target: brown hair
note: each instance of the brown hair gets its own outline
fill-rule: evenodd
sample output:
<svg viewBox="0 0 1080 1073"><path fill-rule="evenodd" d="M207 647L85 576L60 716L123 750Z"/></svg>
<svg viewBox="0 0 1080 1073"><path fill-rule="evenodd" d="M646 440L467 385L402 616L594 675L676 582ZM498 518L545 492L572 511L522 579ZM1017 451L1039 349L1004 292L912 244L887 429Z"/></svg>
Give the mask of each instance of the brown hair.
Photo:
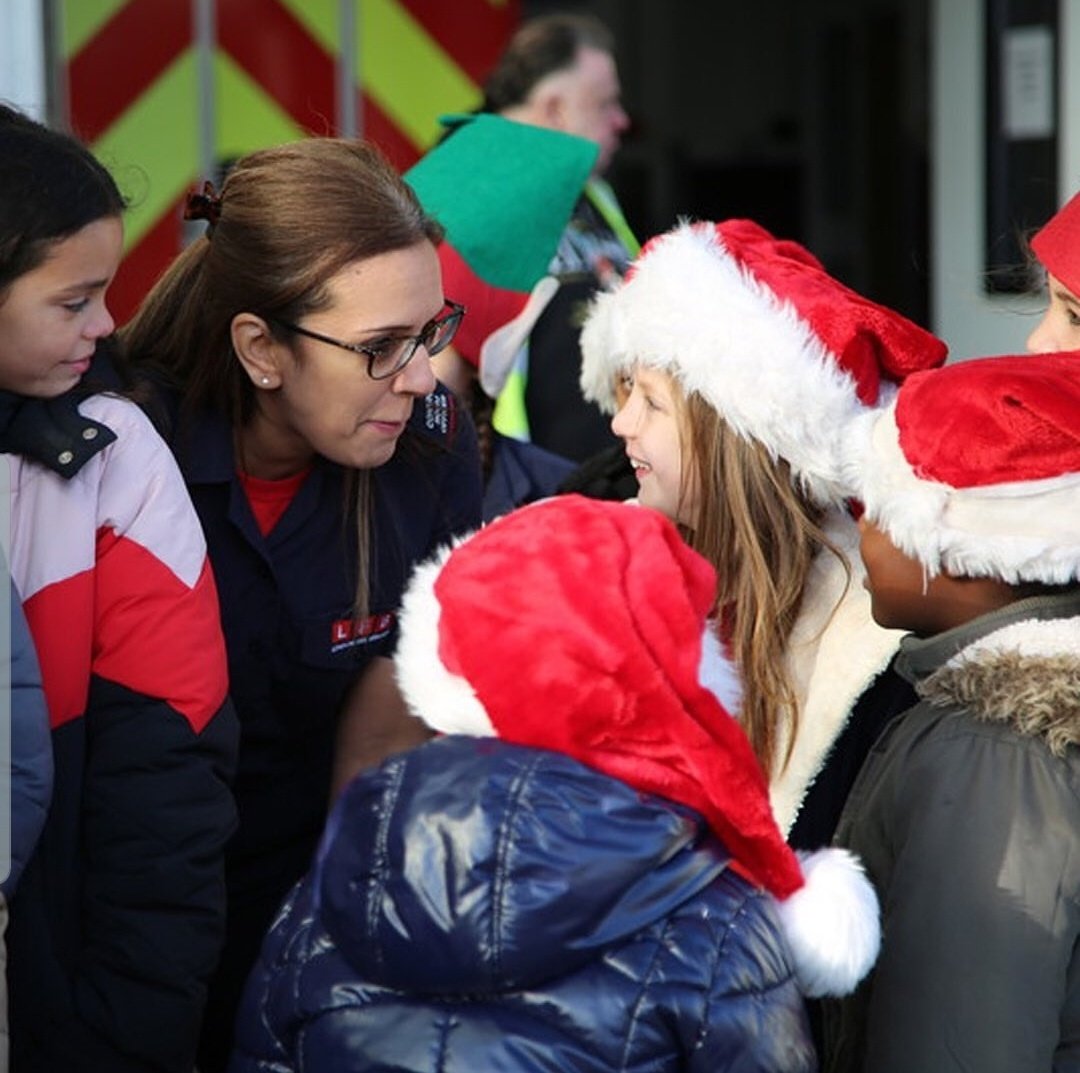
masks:
<svg viewBox="0 0 1080 1073"><path fill-rule="evenodd" d="M536 85L548 75L572 67L581 48L591 48L610 54L614 54L614 39L610 30L595 17L581 14L555 14L526 21L513 36L484 85L484 98L480 111L498 112L525 102Z"/></svg>
<svg viewBox="0 0 1080 1073"><path fill-rule="evenodd" d="M252 312L267 320L272 332L276 321L297 322L328 304L327 282L349 264L427 241L438 243L443 235L440 226L425 214L414 194L377 150L361 141L315 138L258 151L240 159L227 176L221 194L221 211L213 229L182 252L151 291L121 334L133 361L154 365L183 387L186 406L218 411L239 427L255 413L255 389L232 351L231 324L237 313Z"/></svg>
<svg viewBox="0 0 1080 1073"><path fill-rule="evenodd" d="M494 469L495 457L495 432L493 420L494 416L495 402L484 390L477 379L471 382L466 390L467 398L463 401L467 403L476 430L478 447L480 457L483 483L486 488Z"/></svg>
<svg viewBox="0 0 1080 1073"><path fill-rule="evenodd" d="M220 213L209 230L182 252L159 280L121 334L132 362L152 367L183 392L183 413L211 410L222 414L236 430L255 414L255 389L233 350L230 330L234 317L245 311L263 317L272 332L279 331L276 321L296 322L329 304L328 282L349 264L428 241L435 244L442 239L442 227L424 212L413 192L376 149L362 142L342 139L312 138L254 152L240 159L228 174L221 192ZM366 474L356 473L347 491L358 534L357 615L366 614L369 512Z"/></svg>
<svg viewBox="0 0 1080 1073"><path fill-rule="evenodd" d="M798 706L785 658L789 638L797 617L811 566L820 549L827 549L847 563L821 530L822 511L795 487L787 461L772 457L762 443L737 435L710 404L696 393L675 392L683 410L684 496L692 479L697 486L697 528L684 533L689 544L716 568L718 576L717 609L744 686L740 719L767 777L775 774L781 722L787 721L787 751L781 759L781 769L790 757L798 724Z"/></svg>

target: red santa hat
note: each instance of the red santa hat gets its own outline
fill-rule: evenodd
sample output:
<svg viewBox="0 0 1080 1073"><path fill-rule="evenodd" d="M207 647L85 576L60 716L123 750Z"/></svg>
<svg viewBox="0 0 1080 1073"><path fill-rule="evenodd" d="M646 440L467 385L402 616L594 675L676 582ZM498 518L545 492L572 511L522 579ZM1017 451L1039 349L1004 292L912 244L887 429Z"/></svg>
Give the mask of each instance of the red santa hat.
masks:
<svg viewBox="0 0 1080 1073"><path fill-rule="evenodd" d="M637 362L668 371L686 391L701 394L739 435L762 443L772 456L787 460L798 483L820 504L840 502L850 494L842 478L842 432L854 416L889 397L892 385L912 372L941 364L947 352L944 343L902 316L855 293L831 277L809 251L793 241L779 240L751 220L731 220L721 223L683 224L647 244L621 288L597 297L582 335L583 362L581 384L584 394L610 412L615 410L614 388L617 376Z"/></svg>
<svg viewBox="0 0 1080 1073"><path fill-rule="evenodd" d="M741 872L776 896L801 987L811 995L848 993L871 967L879 946L878 908L872 888L854 857L839 848L819 851L800 860L783 839L772 815L765 779L741 727L700 679L708 620L715 598L715 574L709 563L686 545L673 525L658 513L628 504L565 496L540 502L504 516L416 571L402 602L397 678L411 710L439 732L499 737L509 742L558 751L639 789L688 805L702 814L730 852Z"/></svg>
<svg viewBox="0 0 1080 1073"><path fill-rule="evenodd" d="M1080 192L1071 198L1031 239L1031 246L1043 267L1073 293L1080 296Z"/></svg>
<svg viewBox="0 0 1080 1073"><path fill-rule="evenodd" d="M848 444L849 470L869 518L903 551L920 561L931 576L943 571L953 576L998 578L1008 582L1065 583L1080 578L1080 351L974 359L910 377L887 410L856 423Z"/></svg>

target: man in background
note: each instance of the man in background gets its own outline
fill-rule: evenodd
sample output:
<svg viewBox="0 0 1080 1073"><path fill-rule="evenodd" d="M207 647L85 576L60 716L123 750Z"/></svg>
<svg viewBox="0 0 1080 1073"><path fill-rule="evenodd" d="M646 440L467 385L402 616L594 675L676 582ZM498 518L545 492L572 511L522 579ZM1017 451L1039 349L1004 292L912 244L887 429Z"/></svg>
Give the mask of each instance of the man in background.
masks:
<svg viewBox="0 0 1080 1073"><path fill-rule="evenodd" d="M602 179L631 121L621 105L621 91L614 54L614 37L605 25L589 15L556 14L526 21L513 37L485 84L482 110L499 114L506 118L587 138L600 146L595 168L577 205L550 268L561 286L535 325L529 338L527 357L509 381L496 410L496 426L506 434L524 438L579 463L616 443L604 415L581 396L579 334L584 307L596 289L622 277L639 248L609 185Z"/></svg>

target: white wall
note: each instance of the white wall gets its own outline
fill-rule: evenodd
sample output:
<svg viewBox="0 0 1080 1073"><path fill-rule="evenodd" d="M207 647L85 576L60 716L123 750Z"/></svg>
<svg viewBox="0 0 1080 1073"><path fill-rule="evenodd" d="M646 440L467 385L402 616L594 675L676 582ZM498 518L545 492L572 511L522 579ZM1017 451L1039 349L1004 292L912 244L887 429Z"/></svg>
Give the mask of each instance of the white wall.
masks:
<svg viewBox="0 0 1080 1073"><path fill-rule="evenodd" d="M987 295L982 287L985 190L983 170L985 109L983 5L972 0L932 0L932 46L931 227L933 258L931 316L933 329L949 343L952 359L1021 351L1043 305L1041 298ZM1061 201L1080 188L1080 0L1060 0L1059 70L1061 74L1059 122L1059 184Z"/></svg>
<svg viewBox="0 0 1080 1073"><path fill-rule="evenodd" d="M39 119L46 118L46 90L42 14L43 0L3 0L0 4L0 99L18 107Z"/></svg>
<svg viewBox="0 0 1080 1073"><path fill-rule="evenodd" d="M1080 0L1059 0L1059 16L1061 40L1061 58L1059 62L1060 82L1059 98L1063 102L1060 120L1060 136L1062 140L1060 147L1059 188L1062 202L1080 189Z"/></svg>

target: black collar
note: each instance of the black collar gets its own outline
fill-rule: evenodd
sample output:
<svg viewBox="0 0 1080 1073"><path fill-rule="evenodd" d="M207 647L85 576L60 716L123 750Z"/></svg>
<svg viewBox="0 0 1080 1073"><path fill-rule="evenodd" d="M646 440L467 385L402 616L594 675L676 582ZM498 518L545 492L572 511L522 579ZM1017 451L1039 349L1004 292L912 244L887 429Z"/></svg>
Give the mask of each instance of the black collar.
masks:
<svg viewBox="0 0 1080 1073"><path fill-rule="evenodd" d="M0 451L24 456L38 462L66 479L74 476L88 460L116 439L115 433L105 425L86 417L79 412L78 404L87 395L76 386L65 394L53 399L38 399L0 391Z"/></svg>

